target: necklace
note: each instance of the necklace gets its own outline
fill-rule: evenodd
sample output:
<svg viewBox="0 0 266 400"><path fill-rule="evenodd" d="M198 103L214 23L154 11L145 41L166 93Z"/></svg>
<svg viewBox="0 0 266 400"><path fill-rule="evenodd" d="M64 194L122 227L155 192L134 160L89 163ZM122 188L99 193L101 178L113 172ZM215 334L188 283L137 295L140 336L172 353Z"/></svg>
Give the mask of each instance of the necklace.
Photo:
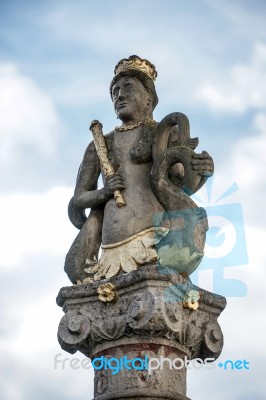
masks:
<svg viewBox="0 0 266 400"><path fill-rule="evenodd" d="M138 123L133 124L129 125L124 125L118 126L114 128L117 131L124 131L131 130L141 125L154 124L156 124L156 121L152 119L146 119L148 120L138 122Z"/></svg>

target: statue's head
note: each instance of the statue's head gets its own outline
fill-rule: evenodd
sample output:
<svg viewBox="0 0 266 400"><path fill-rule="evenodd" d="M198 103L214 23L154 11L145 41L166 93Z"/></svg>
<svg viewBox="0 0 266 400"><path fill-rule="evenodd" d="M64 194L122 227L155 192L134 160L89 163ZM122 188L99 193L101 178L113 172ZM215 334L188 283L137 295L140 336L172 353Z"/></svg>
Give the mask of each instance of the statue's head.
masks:
<svg viewBox="0 0 266 400"><path fill-rule="evenodd" d="M126 59L122 59L116 66L114 71L115 75L110 85L110 92L111 96L117 116L123 121L132 118L132 113L139 119L144 120L148 118L152 118L152 112L158 103L158 99L155 88L154 82L157 75L154 65L147 60L141 58L135 55L133 55Z"/></svg>

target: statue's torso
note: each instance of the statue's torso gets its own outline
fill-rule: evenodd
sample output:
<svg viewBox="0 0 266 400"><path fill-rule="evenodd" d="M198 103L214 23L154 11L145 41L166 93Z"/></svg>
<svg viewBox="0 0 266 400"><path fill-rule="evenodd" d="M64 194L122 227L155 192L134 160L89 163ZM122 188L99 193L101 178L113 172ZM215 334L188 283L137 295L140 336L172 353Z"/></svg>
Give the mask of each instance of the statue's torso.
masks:
<svg viewBox="0 0 266 400"><path fill-rule="evenodd" d="M120 174L123 179L126 189L122 192L126 202L126 206L118 208L114 199L109 200L105 206L103 226L102 243L105 244L117 243L137 233L153 226L153 221L154 215L158 212L162 212L163 208L156 198L152 191L150 183L150 173L152 165L151 151L151 147L146 144L140 144L140 152L143 152L142 162L139 158L136 162L136 144L141 143L140 138L141 132L141 128L122 132L116 132L112 139L110 158L116 172Z"/></svg>

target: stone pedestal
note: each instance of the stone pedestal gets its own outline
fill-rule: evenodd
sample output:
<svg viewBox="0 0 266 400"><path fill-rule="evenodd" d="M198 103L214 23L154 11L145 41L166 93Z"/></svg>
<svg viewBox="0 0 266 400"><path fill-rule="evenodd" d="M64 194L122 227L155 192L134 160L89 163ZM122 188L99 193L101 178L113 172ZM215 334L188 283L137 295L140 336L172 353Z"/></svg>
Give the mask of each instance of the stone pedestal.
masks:
<svg viewBox="0 0 266 400"><path fill-rule="evenodd" d="M95 372L95 400L118 399L130 398L139 399L141 398L150 399L158 398L163 399L189 399L185 396L186 390L186 369L179 363L180 370L170 369L168 360L164 361L162 369L158 369L151 371L146 370L126 369L124 361L125 355L127 360L136 360L135 365L137 368L141 368L138 358L145 361L145 357L151 359L154 357L174 359L184 359L185 353L179 349L175 344L163 339L153 340L150 344L149 339L142 337L137 339L135 337L119 340L115 344L109 343L110 347L104 350L100 350L94 357L104 356L108 359L115 358L123 362L123 368L115 376L110 369Z"/></svg>
<svg viewBox="0 0 266 400"><path fill-rule="evenodd" d="M114 357L120 361L119 372L115 373L111 368L95 370L94 400L125 399L161 399L186 400L186 366L181 361L211 358L216 359L222 350L223 338L217 319L226 304L225 298L195 287L190 281L168 269L161 269L155 264L142 267L138 270L106 280L87 285L65 287L60 290L57 299L58 305L62 307L65 313L59 325L58 337L61 347L68 352L73 353L80 351L93 360L102 358L109 360ZM161 360L168 358L163 363L163 369L145 370L141 361L135 361L135 368L130 369L121 364L125 360L137 359L149 361L152 357ZM200 295L198 302L192 299L196 292ZM170 360L175 361L172 366ZM96 364L100 365L99 359Z"/></svg>

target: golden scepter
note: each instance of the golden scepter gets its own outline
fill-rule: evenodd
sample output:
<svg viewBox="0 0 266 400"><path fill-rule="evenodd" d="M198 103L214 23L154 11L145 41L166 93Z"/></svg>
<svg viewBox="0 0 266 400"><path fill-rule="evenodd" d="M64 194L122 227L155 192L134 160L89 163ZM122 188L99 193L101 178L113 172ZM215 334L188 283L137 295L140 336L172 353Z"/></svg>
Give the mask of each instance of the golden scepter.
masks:
<svg viewBox="0 0 266 400"><path fill-rule="evenodd" d="M93 120L90 126L90 129L92 133L96 150L100 161L101 166L103 170L103 173L106 178L114 174L114 170L108 158L106 145L102 129L103 125L97 120ZM118 190L114 191L114 196L116 203L119 208L125 205L126 205L126 203L120 191L121 190Z"/></svg>

